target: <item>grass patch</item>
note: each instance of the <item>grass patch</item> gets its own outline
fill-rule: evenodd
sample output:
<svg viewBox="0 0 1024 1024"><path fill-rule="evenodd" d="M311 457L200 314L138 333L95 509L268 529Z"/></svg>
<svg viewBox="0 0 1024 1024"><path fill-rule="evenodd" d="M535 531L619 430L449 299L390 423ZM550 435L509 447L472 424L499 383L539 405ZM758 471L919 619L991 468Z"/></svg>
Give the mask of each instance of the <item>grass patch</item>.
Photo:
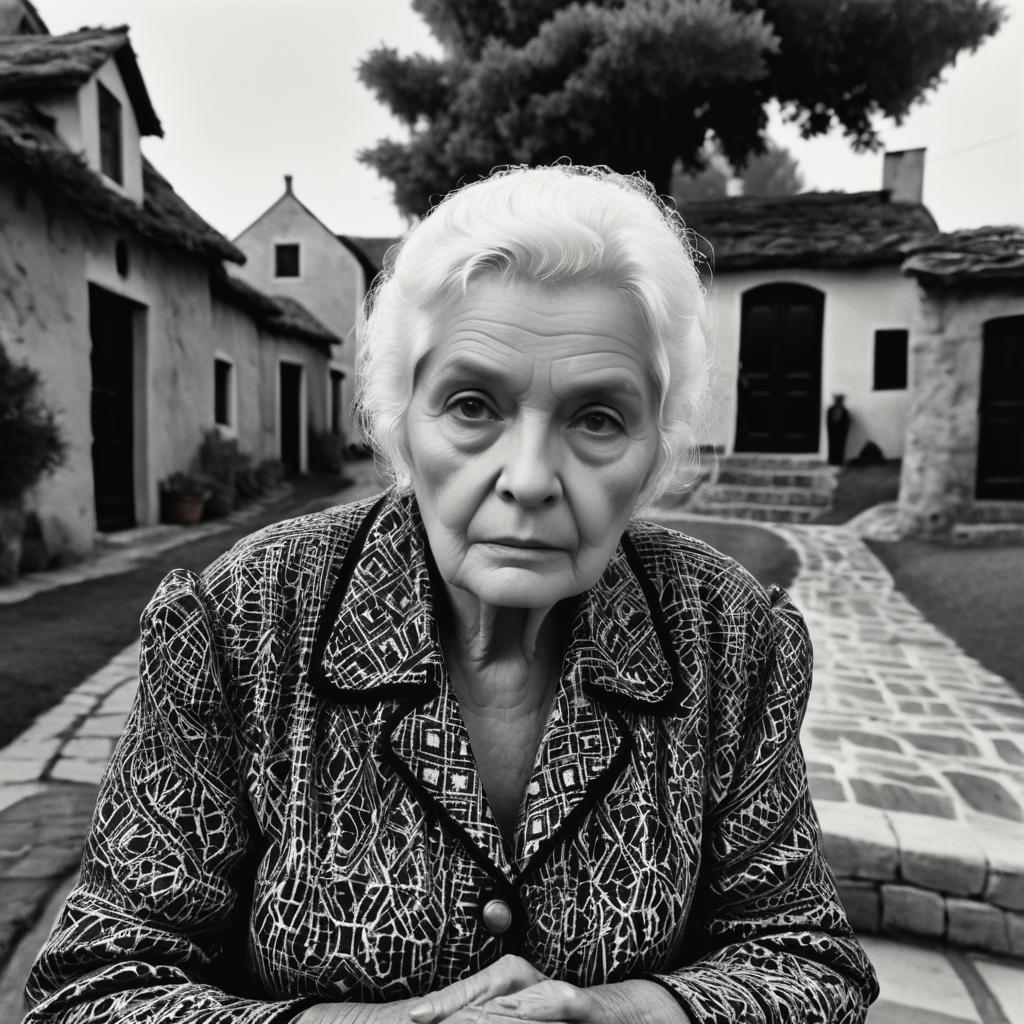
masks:
<svg viewBox="0 0 1024 1024"><path fill-rule="evenodd" d="M1006 545L979 547L953 547L916 540L904 540L897 542L868 541L869 545L893 576L897 586L930 621L956 641L961 648L988 668L1006 678L1020 696L1024 693L1024 545Z"/></svg>
<svg viewBox="0 0 1024 1024"><path fill-rule="evenodd" d="M814 521L821 524L844 524L860 512L879 504L896 502L898 495L901 460L890 460L879 464L860 466L848 464L840 470L831 510Z"/></svg>
<svg viewBox="0 0 1024 1024"><path fill-rule="evenodd" d="M669 526L706 543L733 558L747 569L764 585L776 584L785 588L791 584L799 567L799 561L794 551L776 534L765 528L747 523L731 523L691 519L664 522Z"/></svg>

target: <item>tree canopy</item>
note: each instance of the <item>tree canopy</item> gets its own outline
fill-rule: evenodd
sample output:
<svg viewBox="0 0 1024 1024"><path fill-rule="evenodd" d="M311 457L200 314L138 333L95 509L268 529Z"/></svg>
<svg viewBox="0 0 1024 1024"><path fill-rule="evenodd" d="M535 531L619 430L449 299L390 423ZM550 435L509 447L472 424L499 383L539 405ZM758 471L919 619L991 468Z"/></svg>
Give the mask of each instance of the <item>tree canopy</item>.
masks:
<svg viewBox="0 0 1024 1024"><path fill-rule="evenodd" d="M358 68L361 79L409 130L407 141L385 139L360 154L360 159L394 184L396 203L408 215L423 214L433 199L501 164L549 163L565 156L577 163L606 164L621 172L644 171L660 192L667 192L676 160L688 171L703 169L706 140L714 139L731 165L739 168L765 147L766 105L774 99L807 138L839 126L858 151L880 144L872 119L881 114L898 121L931 89L963 50L972 50L997 30L1004 16L994 0L580 0L412 0L442 48L442 56L404 55L385 45L369 53Z"/></svg>
<svg viewBox="0 0 1024 1024"><path fill-rule="evenodd" d="M733 168L715 144L707 145L702 158L705 164L702 170L686 173L680 160L674 165L669 193L680 207L692 200L720 198L730 194L729 185L734 178L741 184L743 196L777 196L798 194L804 189L804 179L797 162L788 149L778 146L768 138L763 152L750 157L742 168Z"/></svg>

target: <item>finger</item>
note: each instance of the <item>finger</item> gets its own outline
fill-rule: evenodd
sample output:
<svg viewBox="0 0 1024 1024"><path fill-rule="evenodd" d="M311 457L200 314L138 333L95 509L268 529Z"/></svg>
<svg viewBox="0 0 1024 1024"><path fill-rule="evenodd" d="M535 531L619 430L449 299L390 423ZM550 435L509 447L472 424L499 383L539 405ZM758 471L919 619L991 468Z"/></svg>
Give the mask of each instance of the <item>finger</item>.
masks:
<svg viewBox="0 0 1024 1024"><path fill-rule="evenodd" d="M521 1020L550 1022L561 1021L588 1021L593 1019L595 1007L594 1001L585 991L563 981L546 980L528 988L492 1000L487 1006L493 1006L504 1016L517 1018Z"/></svg>
<svg viewBox="0 0 1024 1024"><path fill-rule="evenodd" d="M469 983L478 979L481 975L477 974L470 979L458 981L444 988L429 994L410 1008L408 1017L416 1024L435 1024L470 1003L474 997L475 987L471 987Z"/></svg>
<svg viewBox="0 0 1024 1024"><path fill-rule="evenodd" d="M506 955L494 964L471 976L428 995L410 1009L409 1015L414 1024L434 1024L472 1004L480 1004L492 998L522 989L544 980L544 976L523 958Z"/></svg>

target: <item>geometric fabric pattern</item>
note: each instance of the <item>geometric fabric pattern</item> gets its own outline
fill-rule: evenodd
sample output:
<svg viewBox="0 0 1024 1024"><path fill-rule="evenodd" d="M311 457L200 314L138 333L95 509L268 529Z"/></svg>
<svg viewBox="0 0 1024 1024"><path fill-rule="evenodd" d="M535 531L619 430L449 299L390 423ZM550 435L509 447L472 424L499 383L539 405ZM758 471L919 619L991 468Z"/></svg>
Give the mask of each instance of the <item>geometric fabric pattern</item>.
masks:
<svg viewBox="0 0 1024 1024"><path fill-rule="evenodd" d="M277 524L239 542L201 575L176 570L163 581L144 613L138 698L102 783L78 886L72 891L29 979L30 1024L285 1023L311 1003L335 1000L382 1002L428 993L514 952L551 977L586 986L646 976L668 988L696 1022L860 1022L877 991L872 970L848 926L823 854L798 738L811 680L811 650L802 619L781 590L763 588L735 562L700 543L653 524L632 523L600 581L567 608L571 628L557 688L512 841L507 844L489 808L438 639L434 571L414 498L390 491L382 497ZM481 908L496 897L511 907L512 926L500 936L486 928Z"/></svg>

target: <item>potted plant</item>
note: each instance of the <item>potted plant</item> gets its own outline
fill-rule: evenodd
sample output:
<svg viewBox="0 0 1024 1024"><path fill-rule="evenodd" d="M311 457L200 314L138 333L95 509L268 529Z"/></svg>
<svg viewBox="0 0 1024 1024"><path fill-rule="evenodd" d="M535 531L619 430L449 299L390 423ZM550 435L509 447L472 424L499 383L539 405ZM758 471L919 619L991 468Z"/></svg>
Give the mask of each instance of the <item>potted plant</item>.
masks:
<svg viewBox="0 0 1024 1024"><path fill-rule="evenodd" d="M182 472L174 472L160 483L160 489L165 511L165 517L178 524L187 525L199 522L202 517L204 505L210 493L210 483L203 477Z"/></svg>
<svg viewBox="0 0 1024 1024"><path fill-rule="evenodd" d="M25 521L24 496L41 477L64 462L66 447L53 413L42 401L40 379L36 371L27 366L13 362L0 345L0 583L12 582L18 574Z"/></svg>

